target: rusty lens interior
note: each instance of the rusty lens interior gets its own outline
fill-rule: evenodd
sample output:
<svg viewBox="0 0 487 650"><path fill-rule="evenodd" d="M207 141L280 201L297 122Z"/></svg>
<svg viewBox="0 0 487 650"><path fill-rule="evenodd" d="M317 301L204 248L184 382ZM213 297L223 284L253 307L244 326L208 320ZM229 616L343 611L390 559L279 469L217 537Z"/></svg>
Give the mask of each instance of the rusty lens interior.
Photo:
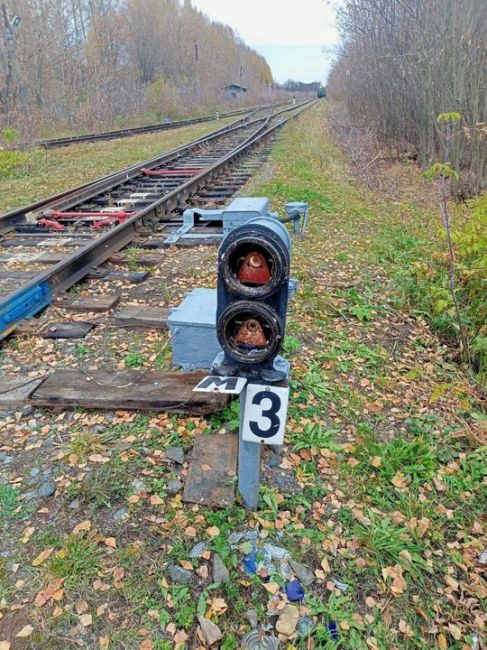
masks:
<svg viewBox="0 0 487 650"><path fill-rule="evenodd" d="M272 280L275 269L275 262L274 258L266 248L255 243L245 243L235 247L230 256L228 264L232 275L237 282L244 286L251 287L265 286Z"/></svg>

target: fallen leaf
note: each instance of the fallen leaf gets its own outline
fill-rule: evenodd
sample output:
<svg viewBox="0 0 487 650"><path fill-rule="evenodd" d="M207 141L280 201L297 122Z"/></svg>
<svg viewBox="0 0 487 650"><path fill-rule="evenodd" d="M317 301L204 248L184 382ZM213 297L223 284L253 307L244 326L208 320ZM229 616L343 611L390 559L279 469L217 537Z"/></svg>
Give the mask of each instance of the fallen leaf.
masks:
<svg viewBox="0 0 487 650"><path fill-rule="evenodd" d="M139 646L139 650L152 650L153 648L153 644L152 640L148 639L144 639Z"/></svg>
<svg viewBox="0 0 487 650"><path fill-rule="evenodd" d="M25 625L16 635L17 638L26 638L30 637L34 630L33 626L29 625Z"/></svg>
<svg viewBox="0 0 487 650"><path fill-rule="evenodd" d="M188 526L185 530L185 535L189 537L196 537L197 533L196 529L194 527L190 526Z"/></svg>
<svg viewBox="0 0 487 650"><path fill-rule="evenodd" d="M82 626L85 627L92 625L92 615L90 614L84 614L80 616L79 620Z"/></svg>
<svg viewBox="0 0 487 650"><path fill-rule="evenodd" d="M55 549L52 547L47 549L46 549L39 554L32 562L32 566L39 566L45 562L49 557L53 551Z"/></svg>
<svg viewBox="0 0 487 650"><path fill-rule="evenodd" d="M78 615L80 615L87 611L89 607L88 603L84 600L80 600L75 603L75 610Z"/></svg>
<svg viewBox="0 0 487 650"><path fill-rule="evenodd" d="M100 637L99 640L99 646L100 650L108 650L110 641L109 638L110 637Z"/></svg>
<svg viewBox="0 0 487 650"><path fill-rule="evenodd" d="M125 572L123 568L121 567L116 567L113 572L113 576L114 580L122 580L125 574Z"/></svg>
<svg viewBox="0 0 487 650"><path fill-rule="evenodd" d="M86 520L79 523L79 524L75 526L72 532L75 536L76 535L82 532L89 531L91 528L91 522L90 520Z"/></svg>
<svg viewBox="0 0 487 650"><path fill-rule="evenodd" d="M210 471L211 471L212 467L209 465L205 463L201 465L201 470L205 472Z"/></svg>
<svg viewBox="0 0 487 650"><path fill-rule="evenodd" d="M165 503L164 501L159 495L155 494L150 497L150 504L154 506L157 505L162 505Z"/></svg>
<svg viewBox="0 0 487 650"><path fill-rule="evenodd" d="M207 534L211 537L217 537L220 533L219 527L213 526L206 529Z"/></svg>
<svg viewBox="0 0 487 650"><path fill-rule="evenodd" d="M116 548L117 545L116 540L116 539L112 537L108 537L104 539L104 544L109 547L112 548Z"/></svg>
<svg viewBox="0 0 487 650"><path fill-rule="evenodd" d="M456 641L457 641L461 640L462 636L462 632L460 626L457 625L452 623L448 623L448 628L451 634Z"/></svg>
<svg viewBox="0 0 487 650"><path fill-rule="evenodd" d="M228 606L224 599L220 597L216 597L211 600L210 607L211 612L218 616L226 612L228 608Z"/></svg>
<svg viewBox="0 0 487 650"><path fill-rule="evenodd" d="M35 527L27 527L24 531L24 532L20 540L23 544L26 544L32 536L35 530Z"/></svg>
<svg viewBox="0 0 487 650"><path fill-rule="evenodd" d="M391 480L391 482L395 487L399 489L403 489L407 487L409 481L403 473L399 471L394 476Z"/></svg>
<svg viewBox="0 0 487 650"><path fill-rule="evenodd" d="M380 467L380 466L382 462L382 457L378 456L376 456L372 458L371 462L372 466L376 467L376 468Z"/></svg>
<svg viewBox="0 0 487 650"><path fill-rule="evenodd" d="M268 582L270 583L263 583L263 585L262 585L269 593L273 594L277 593L280 589L279 585L277 583L273 582Z"/></svg>
<svg viewBox="0 0 487 650"><path fill-rule="evenodd" d="M59 591L61 587L63 582L63 578L59 578L51 583L49 583L47 587L39 592L35 598L34 603L37 607L41 607L51 599L55 593Z"/></svg>
<svg viewBox="0 0 487 650"><path fill-rule="evenodd" d="M0 650L10 650L11 646L11 644L9 641L3 640L4 641L0 641Z"/></svg>

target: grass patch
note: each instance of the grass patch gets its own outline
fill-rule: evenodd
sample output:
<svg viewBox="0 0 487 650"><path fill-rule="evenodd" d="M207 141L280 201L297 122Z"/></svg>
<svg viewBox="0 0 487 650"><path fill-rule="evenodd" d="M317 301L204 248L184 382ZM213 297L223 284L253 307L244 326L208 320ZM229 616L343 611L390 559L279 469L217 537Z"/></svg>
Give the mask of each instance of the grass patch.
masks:
<svg viewBox="0 0 487 650"><path fill-rule="evenodd" d="M15 512L19 506L18 501L18 490L8 485L2 484L0 482L0 524L4 524L16 518L21 513Z"/></svg>
<svg viewBox="0 0 487 650"><path fill-rule="evenodd" d="M72 588L86 584L97 576L97 572L101 565L102 555L98 545L85 538L72 536L66 539L62 548L53 555L49 562L48 567L51 573L65 579L64 585Z"/></svg>

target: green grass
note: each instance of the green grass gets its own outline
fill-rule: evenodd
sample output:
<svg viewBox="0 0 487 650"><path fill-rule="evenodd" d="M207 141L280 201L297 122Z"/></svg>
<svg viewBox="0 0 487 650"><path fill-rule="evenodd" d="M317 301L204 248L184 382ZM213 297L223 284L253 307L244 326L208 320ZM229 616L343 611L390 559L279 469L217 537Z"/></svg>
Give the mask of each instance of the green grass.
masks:
<svg viewBox="0 0 487 650"><path fill-rule="evenodd" d="M64 584L69 587L76 588L87 583L96 577L98 569L100 568L102 556L98 545L82 537L71 536L64 540L62 548L51 556L48 566L50 572L54 575L64 579Z"/></svg>
<svg viewBox="0 0 487 650"><path fill-rule="evenodd" d="M18 490L8 485L0 483L0 524L8 523L10 521L14 519L19 515L16 511L19 506L18 499Z"/></svg>

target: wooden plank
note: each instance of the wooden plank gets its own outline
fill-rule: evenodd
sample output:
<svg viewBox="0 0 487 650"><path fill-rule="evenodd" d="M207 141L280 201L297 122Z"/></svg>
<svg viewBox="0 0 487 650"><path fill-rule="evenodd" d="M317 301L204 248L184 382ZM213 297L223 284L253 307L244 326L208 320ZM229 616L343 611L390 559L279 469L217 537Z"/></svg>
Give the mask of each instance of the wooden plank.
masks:
<svg viewBox="0 0 487 650"><path fill-rule="evenodd" d="M140 306L129 306L113 314L113 320L114 324L124 327L131 327L129 326L168 330L167 319L171 310L163 308Z"/></svg>
<svg viewBox="0 0 487 650"><path fill-rule="evenodd" d="M106 312L117 306L121 298L121 294L111 294L113 295L97 296L80 296L68 305L66 307L69 311L82 312Z"/></svg>
<svg viewBox="0 0 487 650"><path fill-rule="evenodd" d="M108 273L102 276L99 276L99 279L110 282L114 280L124 282L135 284L139 284L145 281L149 277L149 273L146 271L131 271L123 272L113 271L109 271Z"/></svg>
<svg viewBox="0 0 487 650"><path fill-rule="evenodd" d="M96 325L96 323L77 321L69 321L67 322L62 322L50 323L41 333L42 338L47 339L69 339L84 338Z"/></svg>
<svg viewBox="0 0 487 650"><path fill-rule="evenodd" d="M68 253L55 253L47 252L30 261L31 263L38 264L56 264L67 257Z"/></svg>
<svg viewBox="0 0 487 650"><path fill-rule="evenodd" d="M30 271L24 271L8 270L6 271L0 271L0 279L29 279L35 277L36 273L28 272Z"/></svg>
<svg viewBox="0 0 487 650"><path fill-rule="evenodd" d="M193 393L193 388L208 373L202 372L194 372L126 370L109 372L100 370L86 371L75 369L60 369L51 374L32 395L30 401L33 405L55 407L67 407L72 408L79 406L90 409L129 410L145 410L166 411L175 413L204 415L224 409L228 403L226 396L210 393Z"/></svg>
<svg viewBox="0 0 487 650"><path fill-rule="evenodd" d="M237 470L238 434L213 435L201 435L196 438L193 450L183 496L185 502L201 504L211 507L219 507L224 508L232 505L235 497L234 480Z"/></svg>
<svg viewBox="0 0 487 650"><path fill-rule="evenodd" d="M10 378L0 377L0 410L11 410L21 408L26 405L27 399L42 382L44 378L31 378L23 376L23 377Z"/></svg>

